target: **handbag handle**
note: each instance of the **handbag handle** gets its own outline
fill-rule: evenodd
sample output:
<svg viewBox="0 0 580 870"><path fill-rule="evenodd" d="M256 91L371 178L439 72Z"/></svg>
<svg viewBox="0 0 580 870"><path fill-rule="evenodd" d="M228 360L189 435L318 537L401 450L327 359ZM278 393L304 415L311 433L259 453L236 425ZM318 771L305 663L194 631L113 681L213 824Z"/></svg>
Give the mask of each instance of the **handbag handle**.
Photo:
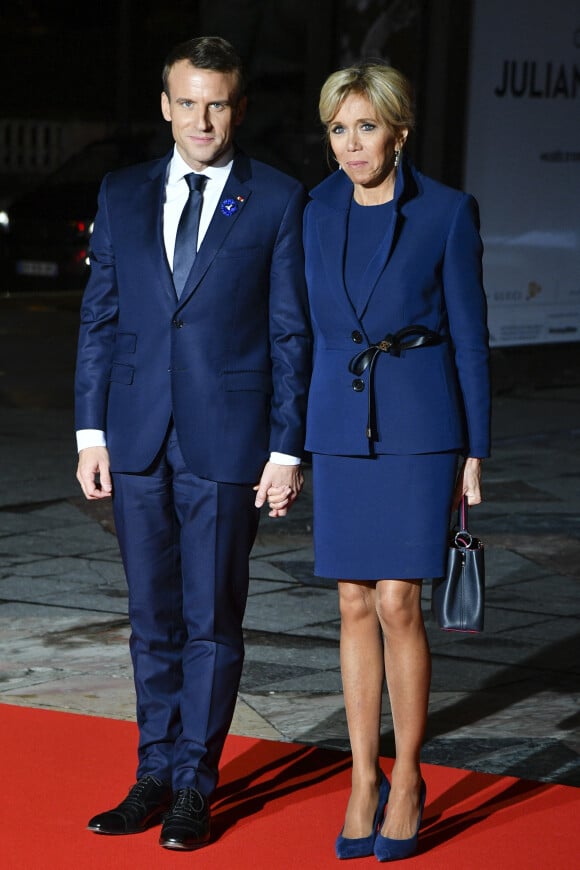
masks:
<svg viewBox="0 0 580 870"><path fill-rule="evenodd" d="M472 549L476 540L467 528L468 516L468 500L466 495L463 495L458 507L458 524L459 528L454 537L454 542L456 546L465 549Z"/></svg>
<svg viewBox="0 0 580 870"><path fill-rule="evenodd" d="M462 530L467 531L468 511L468 500L465 494L462 497L458 507L458 517L459 529Z"/></svg>

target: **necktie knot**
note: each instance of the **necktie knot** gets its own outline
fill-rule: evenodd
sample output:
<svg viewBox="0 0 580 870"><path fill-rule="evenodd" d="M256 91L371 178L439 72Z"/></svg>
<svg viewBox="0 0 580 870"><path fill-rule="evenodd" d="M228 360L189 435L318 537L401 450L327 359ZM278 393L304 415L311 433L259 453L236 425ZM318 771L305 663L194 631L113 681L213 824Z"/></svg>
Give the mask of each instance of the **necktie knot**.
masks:
<svg viewBox="0 0 580 870"><path fill-rule="evenodd" d="M202 192L206 181L207 181L207 177L203 175L194 173L193 172L185 175L184 177L188 185L191 192L197 191L198 192Z"/></svg>

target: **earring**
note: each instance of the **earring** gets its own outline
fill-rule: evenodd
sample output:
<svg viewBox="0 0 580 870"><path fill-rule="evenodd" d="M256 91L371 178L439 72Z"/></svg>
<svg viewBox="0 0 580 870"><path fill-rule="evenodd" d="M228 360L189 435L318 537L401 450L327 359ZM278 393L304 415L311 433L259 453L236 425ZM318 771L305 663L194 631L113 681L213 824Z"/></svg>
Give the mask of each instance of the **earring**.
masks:
<svg viewBox="0 0 580 870"><path fill-rule="evenodd" d="M401 151L397 149L394 152L394 165L395 169L399 167L401 156Z"/></svg>

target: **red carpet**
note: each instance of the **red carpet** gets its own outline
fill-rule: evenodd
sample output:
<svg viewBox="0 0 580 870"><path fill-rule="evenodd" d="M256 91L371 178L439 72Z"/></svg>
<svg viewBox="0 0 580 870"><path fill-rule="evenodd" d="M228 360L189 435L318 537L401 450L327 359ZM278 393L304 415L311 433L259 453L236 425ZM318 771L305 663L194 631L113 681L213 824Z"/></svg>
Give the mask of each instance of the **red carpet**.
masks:
<svg viewBox="0 0 580 870"><path fill-rule="evenodd" d="M2 748L2 795L0 799L0 866L5 870L105 870L154 870L172 867L197 867L212 870L306 870L345 867L334 858L333 846L348 795L349 759L344 754L291 744L229 737L223 760L221 781L213 809L213 839L208 847L193 853L172 853L157 846L158 828L129 837L103 837L84 830L88 818L118 802L133 782L136 730L133 723L0 704L0 744ZM409 870L564 870L578 866L580 850L580 789L424 765L428 795L419 853L402 865ZM348 867L377 867L375 858L346 862ZM383 768L388 773L392 763L385 758Z"/></svg>

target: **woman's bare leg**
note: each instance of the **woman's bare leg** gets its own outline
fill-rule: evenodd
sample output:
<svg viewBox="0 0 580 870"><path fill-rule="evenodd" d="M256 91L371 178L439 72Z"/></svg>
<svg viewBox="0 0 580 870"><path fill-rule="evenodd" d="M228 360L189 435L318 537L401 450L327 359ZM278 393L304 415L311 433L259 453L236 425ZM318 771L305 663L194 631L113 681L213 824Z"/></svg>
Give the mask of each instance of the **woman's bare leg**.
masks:
<svg viewBox="0 0 580 870"><path fill-rule="evenodd" d="M374 583L347 581L340 581L338 585L341 616L340 660L346 713L353 760L352 775L352 789L346 812L342 835L347 838L368 837L372 832L373 818L377 808L379 784L379 744L382 688L384 680L384 668L383 645L376 607Z"/></svg>
<svg viewBox="0 0 580 870"><path fill-rule="evenodd" d="M392 785L385 823L381 831L383 836L398 839L406 839L415 835L418 818L421 775L420 768L420 752L426 726L431 670L431 658L421 610L421 581L397 580L385 580L377 582L376 589L377 612L384 636L385 667L395 736L396 758L392 774Z"/></svg>

